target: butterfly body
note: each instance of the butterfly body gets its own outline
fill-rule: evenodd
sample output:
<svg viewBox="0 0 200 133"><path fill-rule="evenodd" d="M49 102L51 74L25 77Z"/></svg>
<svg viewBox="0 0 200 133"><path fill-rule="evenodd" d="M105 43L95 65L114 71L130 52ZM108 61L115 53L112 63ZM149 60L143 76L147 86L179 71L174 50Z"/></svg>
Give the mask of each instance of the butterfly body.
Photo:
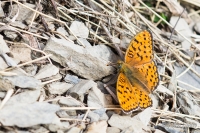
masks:
<svg viewBox="0 0 200 133"><path fill-rule="evenodd" d="M125 61L118 61L119 67L120 65L120 70L117 83L117 94L120 105L124 112L127 113L131 112L138 109L143 109L148 107L152 105L152 101L149 95L156 87L158 84L159 79L158 76L157 68L155 63L153 60L153 46L152 36L150 32L146 30L144 30L136 35L130 43L125 55Z"/></svg>

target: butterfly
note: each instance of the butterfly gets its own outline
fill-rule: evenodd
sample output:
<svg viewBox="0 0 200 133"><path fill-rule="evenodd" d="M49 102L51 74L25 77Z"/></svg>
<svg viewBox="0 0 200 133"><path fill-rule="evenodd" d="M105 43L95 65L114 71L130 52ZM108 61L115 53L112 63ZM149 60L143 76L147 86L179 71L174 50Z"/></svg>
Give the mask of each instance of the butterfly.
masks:
<svg viewBox="0 0 200 133"><path fill-rule="evenodd" d="M124 62L122 61L118 61L119 69L119 76L118 76L116 88L118 100L120 104L121 107L125 113L129 113L136 110L140 109L144 109L148 107L152 106L152 101L149 95L153 90L155 90L159 82L159 77L156 64L155 63L153 59L153 41L152 34L151 32L147 30L143 30L137 34L136 35L131 41L129 45L127 50L126 50Z"/></svg>

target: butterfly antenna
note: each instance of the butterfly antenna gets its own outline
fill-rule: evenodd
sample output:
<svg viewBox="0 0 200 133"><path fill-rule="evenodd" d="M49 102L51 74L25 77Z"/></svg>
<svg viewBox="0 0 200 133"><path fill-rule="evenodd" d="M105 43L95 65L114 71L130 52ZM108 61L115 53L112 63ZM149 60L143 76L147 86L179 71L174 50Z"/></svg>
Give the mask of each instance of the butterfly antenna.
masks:
<svg viewBox="0 0 200 133"><path fill-rule="evenodd" d="M117 63L114 63L110 62L106 65L109 66L117 66Z"/></svg>
<svg viewBox="0 0 200 133"><path fill-rule="evenodd" d="M177 27L178 22L183 14L185 10L185 8L184 8L177 21L176 22L176 23L173 29L172 30L169 40L170 43L170 41L172 36L175 30L176 25Z"/></svg>

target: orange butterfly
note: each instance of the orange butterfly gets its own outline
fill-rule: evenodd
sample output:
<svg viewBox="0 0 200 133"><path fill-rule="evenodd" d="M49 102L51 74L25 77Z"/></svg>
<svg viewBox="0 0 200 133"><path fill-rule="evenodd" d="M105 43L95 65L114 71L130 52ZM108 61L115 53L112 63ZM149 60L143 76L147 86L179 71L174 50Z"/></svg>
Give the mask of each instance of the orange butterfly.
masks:
<svg viewBox="0 0 200 133"><path fill-rule="evenodd" d="M159 81L159 77L156 64L153 60L153 42L152 35L150 31L144 30L137 34L132 40L126 52L124 62L122 61L118 61L118 63L120 67L120 71L117 82L117 94L120 105L124 112L127 113L134 111L140 108L140 109L144 109L152 105L152 101L149 95L157 86Z"/></svg>

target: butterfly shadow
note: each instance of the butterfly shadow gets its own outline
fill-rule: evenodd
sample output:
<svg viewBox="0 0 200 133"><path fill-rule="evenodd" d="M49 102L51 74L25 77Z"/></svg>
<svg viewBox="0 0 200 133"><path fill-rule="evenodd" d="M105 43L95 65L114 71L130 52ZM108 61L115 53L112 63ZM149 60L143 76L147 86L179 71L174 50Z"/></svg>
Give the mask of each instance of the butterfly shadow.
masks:
<svg viewBox="0 0 200 133"><path fill-rule="evenodd" d="M116 104L119 104L118 97L117 99L116 92L111 91L113 90L116 90L116 85L117 80L119 73L119 64L117 63L110 63L106 65L108 66L112 66L116 68L117 72L117 74L113 74L113 77L106 83L104 85L105 88L113 98L114 99ZM124 56L119 46L120 45L114 44L114 48L117 52L121 60L125 59L124 58ZM113 87L114 85L115 87Z"/></svg>

